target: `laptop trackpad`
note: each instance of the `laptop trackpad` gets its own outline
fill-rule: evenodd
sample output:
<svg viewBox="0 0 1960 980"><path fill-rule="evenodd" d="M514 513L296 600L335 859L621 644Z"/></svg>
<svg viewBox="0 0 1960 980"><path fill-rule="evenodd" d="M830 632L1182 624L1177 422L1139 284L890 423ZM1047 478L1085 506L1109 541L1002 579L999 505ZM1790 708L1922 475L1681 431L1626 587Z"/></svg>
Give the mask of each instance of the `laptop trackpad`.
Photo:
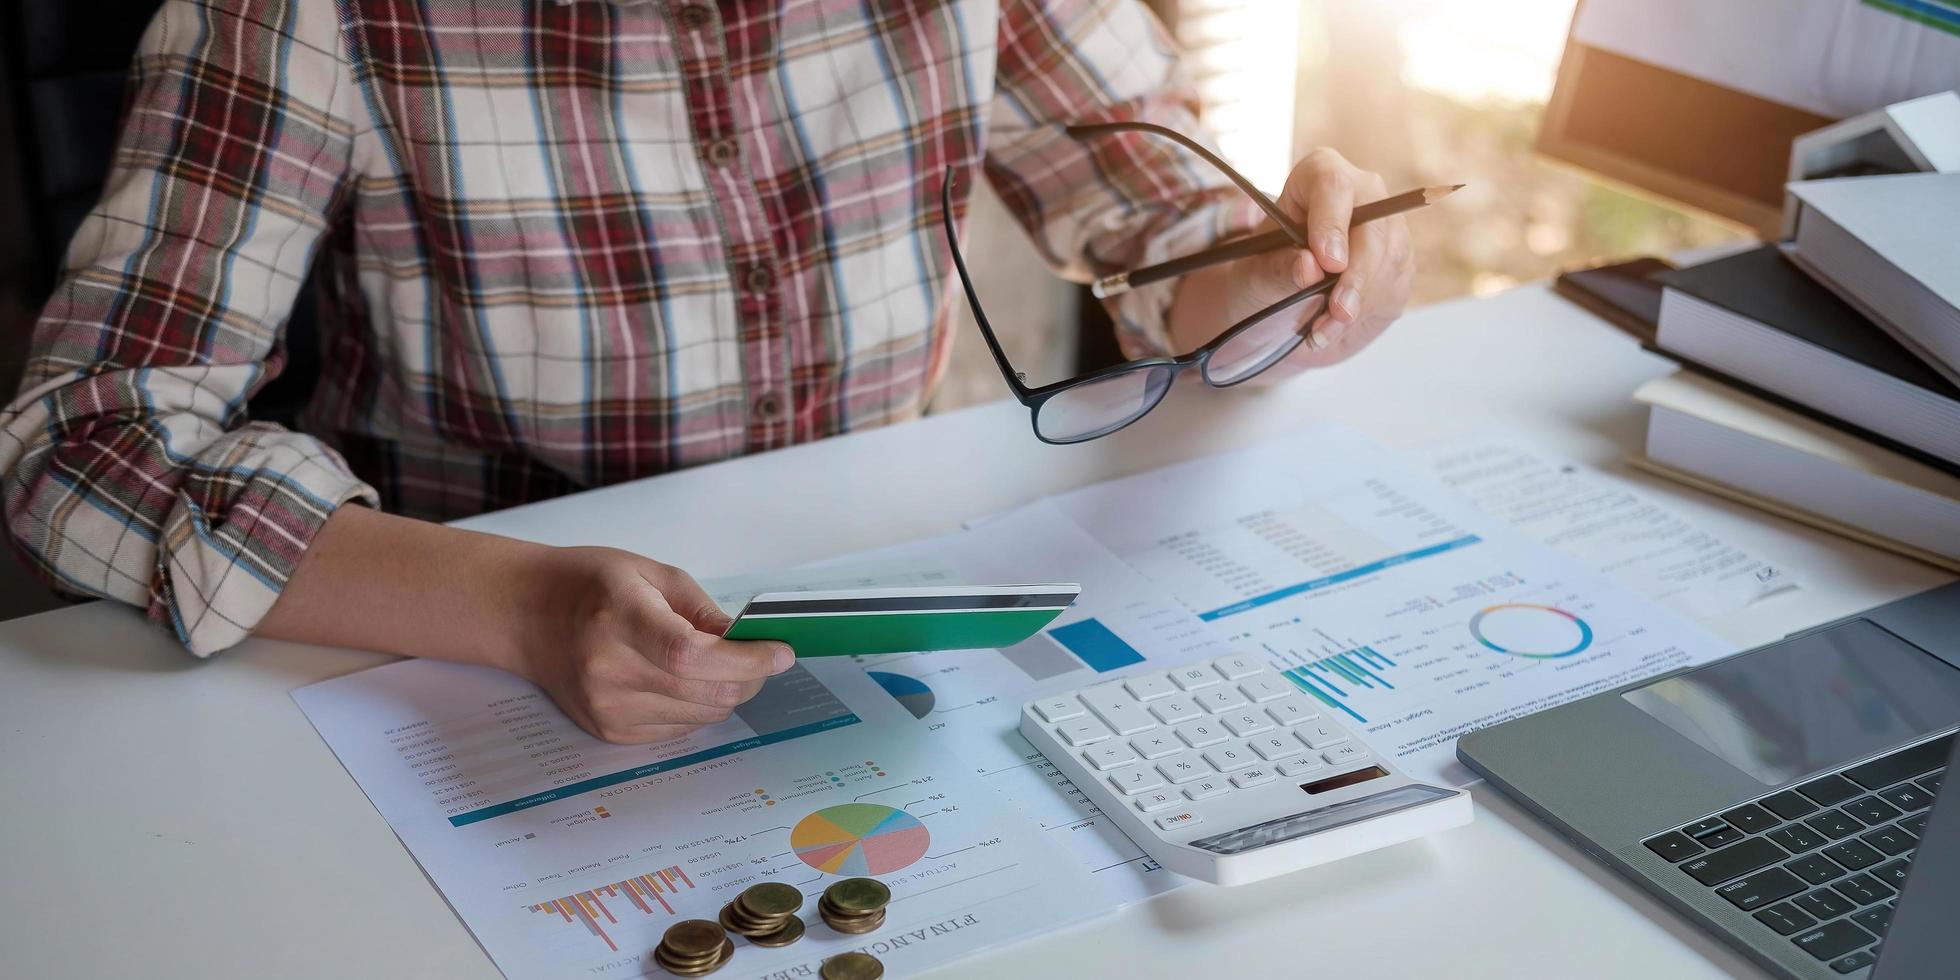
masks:
<svg viewBox="0 0 1960 980"><path fill-rule="evenodd" d="M1868 621L1855 620L1622 693L1622 699L1697 745L1770 787L1948 728L1960 717L1960 670Z"/></svg>

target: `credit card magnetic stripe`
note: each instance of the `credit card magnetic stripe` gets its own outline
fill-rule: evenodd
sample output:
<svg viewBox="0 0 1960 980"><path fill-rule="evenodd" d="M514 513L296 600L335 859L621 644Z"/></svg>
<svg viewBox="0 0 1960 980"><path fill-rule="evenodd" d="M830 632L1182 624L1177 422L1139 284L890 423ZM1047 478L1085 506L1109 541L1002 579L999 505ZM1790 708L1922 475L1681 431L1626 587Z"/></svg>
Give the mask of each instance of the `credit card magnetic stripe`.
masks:
<svg viewBox="0 0 1960 980"><path fill-rule="evenodd" d="M1003 610L1065 609L1076 599L1075 593L970 596L922 596L834 599L806 599L759 601L751 602L743 611L743 617L796 616L839 614L930 612L956 610L974 611Z"/></svg>

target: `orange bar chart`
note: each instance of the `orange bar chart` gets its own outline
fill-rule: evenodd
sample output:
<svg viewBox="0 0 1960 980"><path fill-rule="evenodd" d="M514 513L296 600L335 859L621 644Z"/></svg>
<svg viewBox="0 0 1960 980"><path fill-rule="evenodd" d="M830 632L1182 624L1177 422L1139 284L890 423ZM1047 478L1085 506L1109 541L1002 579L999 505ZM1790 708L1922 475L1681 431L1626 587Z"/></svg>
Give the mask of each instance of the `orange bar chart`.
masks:
<svg viewBox="0 0 1960 980"><path fill-rule="evenodd" d="M615 952L620 948L606 930L606 925L616 925L619 921L606 901L610 900L624 912L625 902L629 902L645 915L653 915L656 906L668 916L677 914L666 896L695 886L679 866L671 866L591 889L529 906L533 912L559 916L564 923L580 923Z"/></svg>

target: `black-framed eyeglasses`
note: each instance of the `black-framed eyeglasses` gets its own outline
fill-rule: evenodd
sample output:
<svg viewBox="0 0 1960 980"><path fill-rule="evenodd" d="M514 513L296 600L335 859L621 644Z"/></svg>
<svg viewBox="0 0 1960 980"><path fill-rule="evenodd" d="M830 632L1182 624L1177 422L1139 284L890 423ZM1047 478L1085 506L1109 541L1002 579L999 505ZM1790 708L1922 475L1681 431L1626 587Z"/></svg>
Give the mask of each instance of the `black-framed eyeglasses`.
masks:
<svg viewBox="0 0 1960 980"><path fill-rule="evenodd" d="M1326 297L1340 277L1331 275L1244 318L1195 351L1174 357L1154 357L1128 361L1055 383L1029 388L1015 371L984 312L961 253L953 215L951 168L942 189L942 217L954 261L970 308L990 352L1017 400L1030 409L1034 433L1044 442L1061 445L1085 442L1111 434L1136 422L1161 403L1177 375L1195 366L1206 384L1226 389L1255 377L1281 361L1297 349L1326 310ZM1203 146L1170 129L1152 124L1131 122L1072 126L1066 132L1076 139L1121 132L1140 132L1171 139L1217 168L1252 199L1300 248L1305 248L1305 232L1243 176ZM1278 314L1309 303L1304 313L1283 317Z"/></svg>

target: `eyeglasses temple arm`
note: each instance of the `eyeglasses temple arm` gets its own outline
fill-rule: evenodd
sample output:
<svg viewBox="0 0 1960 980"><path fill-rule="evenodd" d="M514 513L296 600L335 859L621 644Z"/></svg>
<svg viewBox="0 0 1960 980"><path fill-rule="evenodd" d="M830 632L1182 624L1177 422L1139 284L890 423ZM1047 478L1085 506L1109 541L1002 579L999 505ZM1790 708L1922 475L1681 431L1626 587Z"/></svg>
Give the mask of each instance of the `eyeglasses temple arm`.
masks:
<svg viewBox="0 0 1960 980"><path fill-rule="evenodd" d="M954 177L954 170L948 166L942 186L942 219L949 246L967 302L991 354L1017 398L1025 403L1030 389L1023 382L1009 360L981 305L963 258L955 224L952 193Z"/></svg>
<svg viewBox="0 0 1960 980"><path fill-rule="evenodd" d="M1306 249L1308 245L1306 233L1268 197L1239 172L1202 145L1184 135L1166 127L1151 123L1131 121L1072 125L1065 128L1066 134L1077 139L1124 132L1144 132L1167 138L1193 152L1223 173L1261 208L1298 248Z"/></svg>

